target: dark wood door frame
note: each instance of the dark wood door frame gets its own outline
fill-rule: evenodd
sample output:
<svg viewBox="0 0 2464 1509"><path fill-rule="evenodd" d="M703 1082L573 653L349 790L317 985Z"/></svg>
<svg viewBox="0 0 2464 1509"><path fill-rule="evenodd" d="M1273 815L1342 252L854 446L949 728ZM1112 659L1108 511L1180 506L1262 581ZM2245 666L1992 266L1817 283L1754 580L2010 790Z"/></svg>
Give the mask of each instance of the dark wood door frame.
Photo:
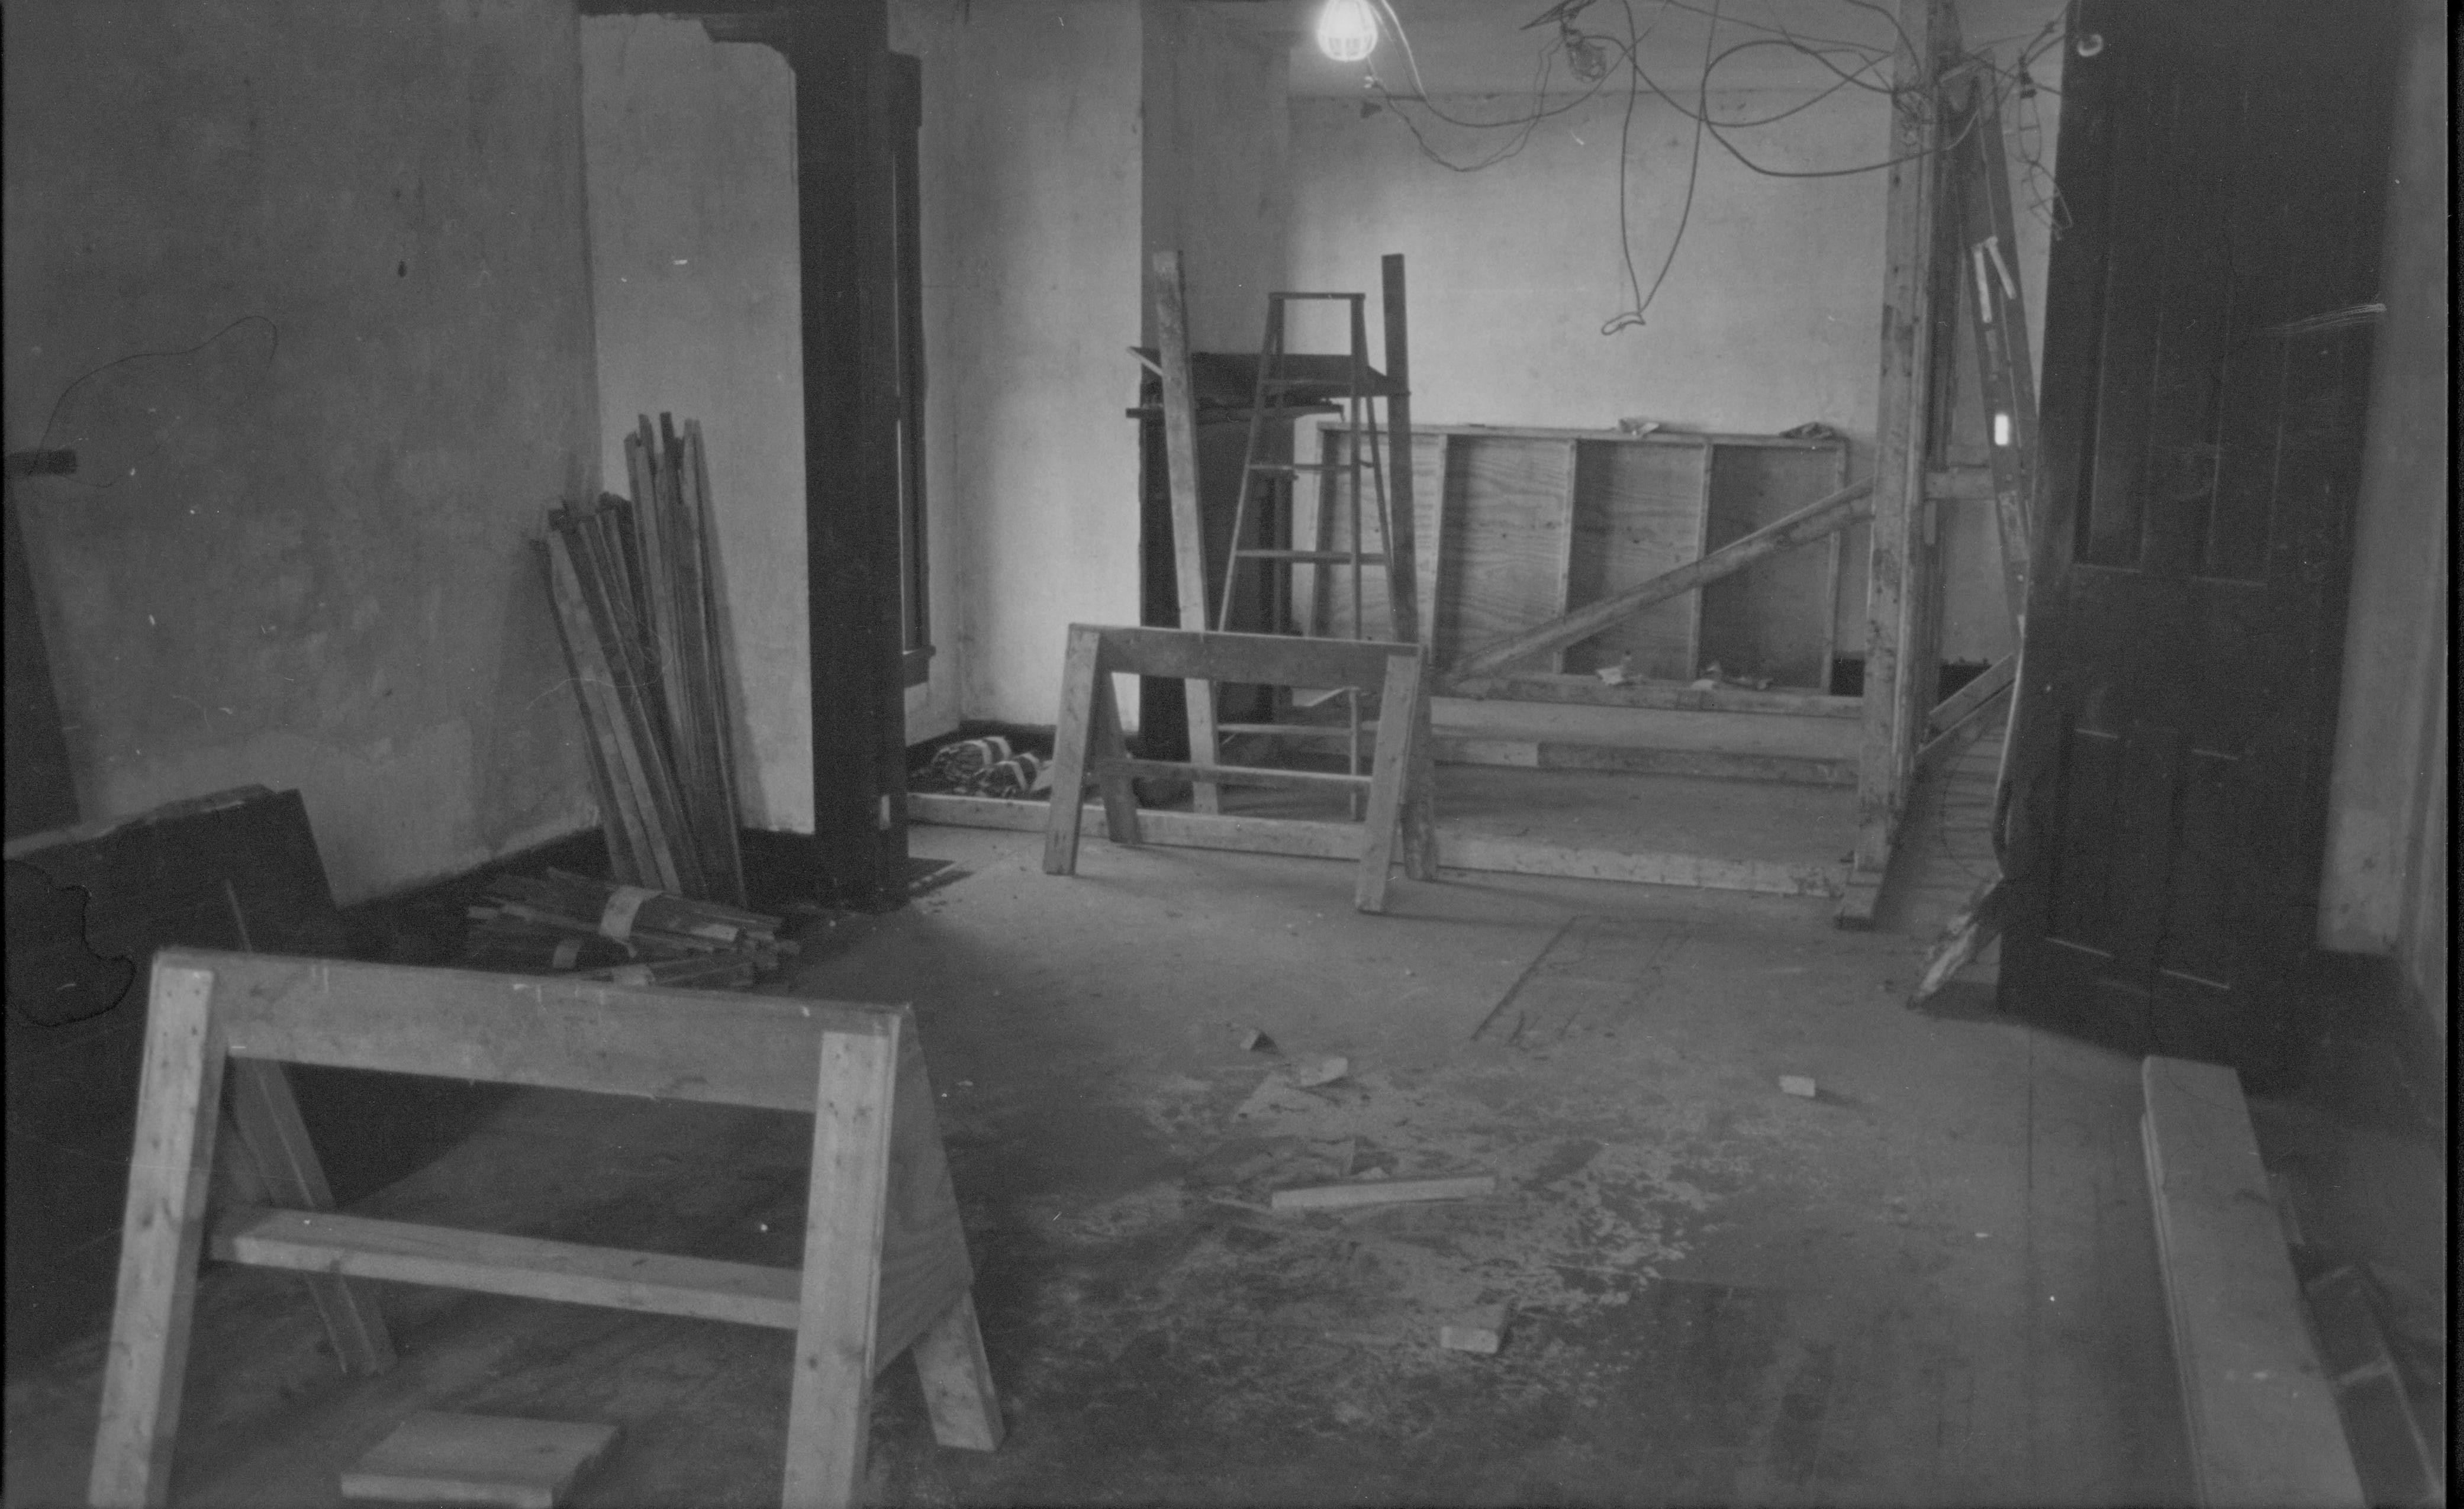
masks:
<svg viewBox="0 0 2464 1509"><path fill-rule="evenodd" d="M886 0L810 0L795 5L660 4L632 0L583 0L583 15L657 14L700 19L715 41L766 43L782 53L794 74L804 421L806 554L814 831L812 892L817 900L866 909L894 908L906 897L905 714L900 556L895 151L897 124Z"/></svg>

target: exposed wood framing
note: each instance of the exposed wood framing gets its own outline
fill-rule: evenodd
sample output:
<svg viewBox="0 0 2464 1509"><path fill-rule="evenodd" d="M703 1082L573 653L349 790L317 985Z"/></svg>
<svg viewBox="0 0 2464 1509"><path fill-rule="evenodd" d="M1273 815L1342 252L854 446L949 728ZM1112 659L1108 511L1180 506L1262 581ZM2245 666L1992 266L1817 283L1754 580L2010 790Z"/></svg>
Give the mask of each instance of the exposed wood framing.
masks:
<svg viewBox="0 0 2464 1509"><path fill-rule="evenodd" d="M1173 543L1181 628L1203 631L1209 624L1196 418L1181 257L1177 249L1155 252L1153 264L1163 428L1171 505ZM1194 680L1183 682L1191 763L1204 768L1218 763L1216 714L1211 683ZM1217 784L1201 779L1193 783L1193 805L1201 813L1221 810Z"/></svg>
<svg viewBox="0 0 2464 1509"><path fill-rule="evenodd" d="M1381 257L1381 304L1388 388L1386 438L1391 464L1384 469L1388 504L1386 542L1392 637L1397 643L1421 645L1415 482L1415 448L1410 391L1406 272L1403 254L1392 252ZM1413 767L1405 786L1401 846L1406 875L1417 880L1436 879L1434 742L1424 726L1417 731L1412 750ZM1424 646L1418 705L1425 721L1434 668L1434 646ZM1443 493L1441 470L1439 495Z"/></svg>
<svg viewBox="0 0 2464 1509"><path fill-rule="evenodd" d="M1899 0L1898 20L1902 45L1894 64L1895 94L1886 211L1886 254L1869 574L1863 730L1859 792L1859 835L1850 885L1837 919L1844 927L1870 927L1912 779L1925 708L1920 700L1929 676L1932 580L1925 534L1926 417L1930 410L1935 247L1940 208L1939 119L1936 94L1944 0Z"/></svg>

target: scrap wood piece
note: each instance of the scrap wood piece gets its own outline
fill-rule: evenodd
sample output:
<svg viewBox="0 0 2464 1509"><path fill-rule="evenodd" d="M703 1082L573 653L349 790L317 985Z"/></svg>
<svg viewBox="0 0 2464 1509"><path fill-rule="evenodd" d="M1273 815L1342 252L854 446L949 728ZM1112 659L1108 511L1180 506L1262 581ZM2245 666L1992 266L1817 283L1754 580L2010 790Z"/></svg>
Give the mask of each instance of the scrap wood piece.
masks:
<svg viewBox="0 0 2464 1509"><path fill-rule="evenodd" d="M1371 1205L1478 1197L1495 1192L1495 1176L1485 1175L1411 1179L1382 1179L1275 1190L1270 1197L1270 1207L1275 1210L1345 1208Z"/></svg>
<svg viewBox="0 0 2464 1509"><path fill-rule="evenodd" d="M2143 1134L2160 1260L2198 1502L2203 1505L2282 1503L2358 1506L2365 1501L2330 1386L2315 1351L2238 1078L2231 1068L2152 1056L2143 1063Z"/></svg>
<svg viewBox="0 0 2464 1509"><path fill-rule="evenodd" d="M1840 532L1871 514L1872 480L1855 482L1692 561L1473 652L1448 670L1448 679L1495 674L1517 662L1573 645L1655 604L1723 579L1771 554Z"/></svg>
<svg viewBox="0 0 2464 1509"><path fill-rule="evenodd" d="M1938 992L2000 932L2003 920L2003 878L1998 872L1979 884L1946 925L1942 935L1928 951L1909 999L1910 1006L1920 1006Z"/></svg>
<svg viewBox="0 0 2464 1509"><path fill-rule="evenodd" d="M341 1476L341 1493L347 1498L495 1506L505 1509L554 1509L579 1475L603 1457L619 1435L616 1426L424 1411L411 1416Z"/></svg>
<svg viewBox="0 0 2464 1509"><path fill-rule="evenodd" d="M1439 1343L1441 1348L1484 1355L1494 1355L1501 1350L1507 1321L1507 1310L1504 1304L1493 1304L1477 1309L1441 1325Z"/></svg>

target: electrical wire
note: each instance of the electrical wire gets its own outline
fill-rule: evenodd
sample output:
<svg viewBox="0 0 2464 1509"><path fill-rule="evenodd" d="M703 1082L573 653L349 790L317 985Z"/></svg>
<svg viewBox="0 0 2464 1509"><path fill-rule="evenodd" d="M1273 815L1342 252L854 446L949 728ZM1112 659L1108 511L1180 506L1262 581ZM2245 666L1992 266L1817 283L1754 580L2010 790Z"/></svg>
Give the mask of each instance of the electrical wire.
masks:
<svg viewBox="0 0 2464 1509"><path fill-rule="evenodd" d="M1633 261L1628 217L1627 170L1628 142L1637 95L1631 85L1620 140L1618 186L1620 245L1630 289L1637 295L1634 308L1617 313L1602 324L1600 334L1605 337L1646 325L1645 315L1670 271L1684 237L1699 179L1702 141L1707 128L1709 70L1718 31L1720 0L1714 0L1705 44L1705 61L1685 186L1680 216L1661 264L1647 294L1639 290ZM1635 34L1631 0L1619 0L1627 18L1629 36L1628 66L1635 80L1645 78L1639 61L1639 37Z"/></svg>
<svg viewBox="0 0 2464 1509"><path fill-rule="evenodd" d="M45 449L58 416L71 394L91 379L129 362L153 358L173 358L192 355L212 345L237 327L253 322L266 325L271 338L266 360L270 366L278 349L279 328L269 317L253 314L240 317L188 348L133 353L109 361L80 375L62 389L51 410L34 448ZM119 484L119 476L105 483L89 483L70 475L66 480L90 491L106 491Z"/></svg>

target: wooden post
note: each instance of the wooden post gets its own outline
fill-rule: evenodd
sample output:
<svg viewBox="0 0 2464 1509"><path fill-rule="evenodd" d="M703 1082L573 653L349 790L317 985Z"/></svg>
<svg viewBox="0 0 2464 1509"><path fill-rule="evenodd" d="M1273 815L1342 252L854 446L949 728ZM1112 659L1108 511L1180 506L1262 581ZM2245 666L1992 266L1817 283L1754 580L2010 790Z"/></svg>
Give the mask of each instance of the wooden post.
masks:
<svg viewBox="0 0 2464 1509"><path fill-rule="evenodd" d="M1381 306L1385 346L1385 376L1391 388L1387 405L1388 464L1386 472L1389 516L1386 542L1392 639L1398 644L1422 644L1419 602L1417 521L1410 386L1405 261L1401 252L1381 257ZM1435 741L1427 726L1435 657L1423 654L1413 751L1402 816L1402 847L1406 874L1417 880L1437 879L1438 846L1435 832Z"/></svg>
<svg viewBox="0 0 2464 1509"><path fill-rule="evenodd" d="M1201 631L1209 628L1202 511L1185 295L1179 251L1155 252L1153 262L1164 441L1172 509L1172 529L1180 628ZM1183 684L1192 764L1213 766L1219 759L1212 683L1192 680ZM1218 786L1202 779L1193 783L1193 810L1209 813L1221 811Z"/></svg>
<svg viewBox="0 0 2464 1509"><path fill-rule="evenodd" d="M1939 202L1936 11L1944 0L1899 0L1899 28L1904 40L1896 61L1886 218L1886 255L1869 577L1863 728L1859 755L1859 829L1853 872L1838 916L1841 926L1869 927L1905 803L1925 709L1916 700L1925 682L1914 658L1928 651L1924 640L1929 617L1924 528L1926 416L1929 412L1934 246Z"/></svg>
<svg viewBox="0 0 2464 1509"><path fill-rule="evenodd" d="M817 891L844 905L869 908L894 906L905 897L904 722L896 434L898 394L892 101L886 0L796 6L789 55L795 75L804 417L806 543Z"/></svg>

